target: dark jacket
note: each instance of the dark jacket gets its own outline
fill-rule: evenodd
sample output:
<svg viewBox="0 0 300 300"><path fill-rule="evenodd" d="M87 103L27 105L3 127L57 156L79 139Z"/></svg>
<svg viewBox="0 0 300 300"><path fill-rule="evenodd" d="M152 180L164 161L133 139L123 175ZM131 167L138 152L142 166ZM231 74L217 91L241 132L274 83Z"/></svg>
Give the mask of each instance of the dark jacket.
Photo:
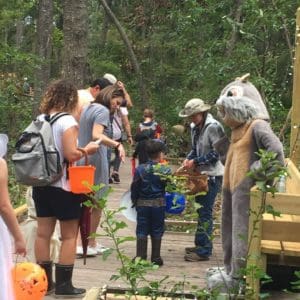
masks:
<svg viewBox="0 0 300 300"><path fill-rule="evenodd" d="M168 167L157 163L150 160L145 164L140 164L137 168L134 175L133 181L131 185L131 197L133 204L137 204L136 203L139 198L144 200L151 199L163 198L165 194L165 186L166 184L164 180L162 180L160 176L153 173L171 174L171 169Z"/></svg>

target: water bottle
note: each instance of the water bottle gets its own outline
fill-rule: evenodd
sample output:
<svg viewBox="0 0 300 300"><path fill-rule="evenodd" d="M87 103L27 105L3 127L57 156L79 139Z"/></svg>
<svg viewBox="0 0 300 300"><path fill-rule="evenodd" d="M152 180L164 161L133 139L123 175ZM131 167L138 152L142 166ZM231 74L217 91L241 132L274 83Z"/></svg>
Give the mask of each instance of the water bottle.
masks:
<svg viewBox="0 0 300 300"><path fill-rule="evenodd" d="M279 179L276 186L277 190L277 192L284 193L286 192L286 177L284 175L280 175L282 176L279 176Z"/></svg>

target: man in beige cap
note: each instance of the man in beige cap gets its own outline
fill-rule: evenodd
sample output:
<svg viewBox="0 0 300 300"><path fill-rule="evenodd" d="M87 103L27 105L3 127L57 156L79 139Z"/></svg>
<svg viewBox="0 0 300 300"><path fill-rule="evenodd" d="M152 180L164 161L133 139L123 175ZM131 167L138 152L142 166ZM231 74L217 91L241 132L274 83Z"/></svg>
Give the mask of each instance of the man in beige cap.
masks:
<svg viewBox="0 0 300 300"><path fill-rule="evenodd" d="M220 189L222 182L222 178L224 167L221 162L219 155L215 149L214 145L225 136L224 130L221 124L208 112L211 106L200 99L195 98L188 101L183 109L179 113L180 117L188 118L191 122L192 148L183 163L183 166L188 169L195 169L210 176L208 184L209 189L206 195L195 196L195 200L201 207L197 209L198 217L198 223L197 230L195 234L195 246L185 248L185 254L184 259L187 261L204 261L208 260L212 253L212 242L211 237L213 230L213 208L216 196Z"/></svg>

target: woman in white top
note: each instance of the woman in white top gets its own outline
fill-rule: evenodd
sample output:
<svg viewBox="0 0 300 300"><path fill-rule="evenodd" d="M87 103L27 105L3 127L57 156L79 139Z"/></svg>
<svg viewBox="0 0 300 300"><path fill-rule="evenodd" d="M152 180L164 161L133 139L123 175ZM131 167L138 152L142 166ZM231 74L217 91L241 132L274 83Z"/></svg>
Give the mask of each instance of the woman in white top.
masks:
<svg viewBox="0 0 300 300"><path fill-rule="evenodd" d="M66 166L65 164L64 176L56 182L48 186L42 187L34 187L32 197L33 197L36 209L38 226L37 231L37 237L35 243L35 255L38 263L45 269L48 279L48 293L54 290L54 285L52 279L52 263L50 260L50 241L55 228L56 221L59 220L61 235L61 245L58 264L56 264L55 277L56 277L55 292L56 297L82 297L85 292L85 289L74 288L72 284L72 275L75 257L76 241L81 210L81 195L73 194L70 190L68 179L66 175ZM52 83L46 91L40 106L40 111L44 114L38 117L51 116L59 112L63 112L70 113L59 118L52 126L55 144L60 154L60 158L69 162L74 162L80 159L84 155L77 149L78 126L77 122L71 114L78 102L78 96L76 87L71 83L66 80L59 80ZM90 142L83 148L88 154L92 154L96 152L99 146L95 142Z"/></svg>

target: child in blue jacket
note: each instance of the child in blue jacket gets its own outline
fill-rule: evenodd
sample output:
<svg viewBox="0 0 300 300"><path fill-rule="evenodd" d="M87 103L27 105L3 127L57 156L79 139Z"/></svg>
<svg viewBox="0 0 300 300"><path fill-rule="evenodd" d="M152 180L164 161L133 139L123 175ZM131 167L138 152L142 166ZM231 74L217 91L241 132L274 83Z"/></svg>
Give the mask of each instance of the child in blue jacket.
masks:
<svg viewBox="0 0 300 300"><path fill-rule="evenodd" d="M136 251L136 256L147 260L147 245L148 235L150 235L152 244L151 262L152 262L160 266L163 265L163 261L160 255L161 242L164 231L165 215L165 188L166 182L157 174L171 174L171 169L164 165L160 165L159 162L164 160L164 153L166 150L165 144L158 140L147 140L146 149L149 159L146 163L139 165L136 169L131 187L131 197L133 204L136 208L137 212L137 221L136 234L137 238Z"/></svg>

